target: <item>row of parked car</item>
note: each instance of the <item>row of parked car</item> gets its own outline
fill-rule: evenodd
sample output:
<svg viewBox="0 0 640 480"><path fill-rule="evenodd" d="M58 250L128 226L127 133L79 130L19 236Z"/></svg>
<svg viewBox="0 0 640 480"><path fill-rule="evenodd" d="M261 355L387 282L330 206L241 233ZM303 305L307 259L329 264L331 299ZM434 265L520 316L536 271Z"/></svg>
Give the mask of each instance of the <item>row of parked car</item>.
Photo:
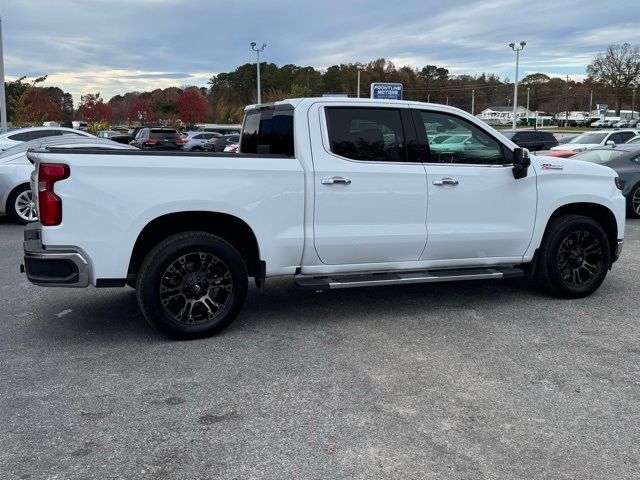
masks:
<svg viewBox="0 0 640 480"><path fill-rule="evenodd" d="M219 128L215 131L200 130L183 132L174 129L159 127L137 127L128 131L126 135L114 130L97 131L96 136L118 142L132 145L144 150L164 150L208 151L233 153L237 152L240 135L238 130L229 127Z"/></svg>
<svg viewBox="0 0 640 480"><path fill-rule="evenodd" d="M620 119L622 120L614 119L605 119L601 120L597 120L588 124L589 128L631 128L640 126L640 119Z"/></svg>

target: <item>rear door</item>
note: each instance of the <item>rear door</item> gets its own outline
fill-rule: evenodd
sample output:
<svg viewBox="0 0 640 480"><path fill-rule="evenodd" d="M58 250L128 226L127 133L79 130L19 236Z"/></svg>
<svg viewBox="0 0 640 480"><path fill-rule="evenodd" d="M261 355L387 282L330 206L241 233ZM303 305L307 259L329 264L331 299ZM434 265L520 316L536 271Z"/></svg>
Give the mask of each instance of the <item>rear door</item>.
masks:
<svg viewBox="0 0 640 480"><path fill-rule="evenodd" d="M346 107L316 105L309 110L312 139L322 137L322 142L312 142L313 153L315 198L314 211L314 241L316 252L323 263L335 265L418 261L426 243L427 192L425 170L418 157L415 147L416 137L409 110L397 106L381 107L379 103L370 106Z"/></svg>
<svg viewBox="0 0 640 480"><path fill-rule="evenodd" d="M506 258L519 259L524 254L531 240L536 211L537 196L535 175L530 167L528 177L516 180L513 176L511 158L513 152L486 131L465 118L443 111L420 108L413 110L419 141L427 151L428 213L427 217L428 241L421 260L468 260ZM466 135L469 140L454 146L428 144L428 138L443 130L460 135Z"/></svg>

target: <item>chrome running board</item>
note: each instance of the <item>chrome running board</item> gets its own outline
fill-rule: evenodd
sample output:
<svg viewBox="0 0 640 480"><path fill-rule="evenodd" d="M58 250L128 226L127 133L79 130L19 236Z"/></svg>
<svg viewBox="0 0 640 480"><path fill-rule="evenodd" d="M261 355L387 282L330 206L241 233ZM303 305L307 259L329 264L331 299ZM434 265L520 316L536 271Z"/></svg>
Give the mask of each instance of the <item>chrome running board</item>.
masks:
<svg viewBox="0 0 640 480"><path fill-rule="evenodd" d="M524 275L524 271L520 268L508 267L492 267L487 268L449 270L439 270L393 273L371 273L355 275L338 275L319 277L303 277L296 280L296 286L301 289L320 290L340 289L373 286L382 286L406 284L430 283L471 280L481 280L520 277Z"/></svg>

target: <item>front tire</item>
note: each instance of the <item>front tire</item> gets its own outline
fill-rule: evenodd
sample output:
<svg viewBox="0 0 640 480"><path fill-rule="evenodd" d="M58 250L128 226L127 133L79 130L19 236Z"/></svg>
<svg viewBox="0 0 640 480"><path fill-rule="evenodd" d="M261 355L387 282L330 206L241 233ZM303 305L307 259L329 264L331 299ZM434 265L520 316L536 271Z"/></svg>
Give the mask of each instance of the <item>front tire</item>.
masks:
<svg viewBox="0 0 640 480"><path fill-rule="evenodd" d="M609 241L606 234L600 225L590 218L578 215L566 215L553 219L549 224L539 251L539 258L536 273L536 281L544 289L552 295L563 298L579 298L587 296L597 290L604 280L610 265L611 251Z"/></svg>
<svg viewBox="0 0 640 480"><path fill-rule="evenodd" d="M185 232L168 237L151 250L141 265L137 279L136 292L139 306L146 320L153 326L169 336L180 339L193 339L211 336L223 330L237 317L244 303L248 287L247 273L243 259L231 245L219 237L205 232Z"/></svg>
<svg viewBox="0 0 640 480"><path fill-rule="evenodd" d="M37 220L36 208L30 186L24 185L15 190L8 199L8 213L13 217L16 222L23 224L29 223Z"/></svg>

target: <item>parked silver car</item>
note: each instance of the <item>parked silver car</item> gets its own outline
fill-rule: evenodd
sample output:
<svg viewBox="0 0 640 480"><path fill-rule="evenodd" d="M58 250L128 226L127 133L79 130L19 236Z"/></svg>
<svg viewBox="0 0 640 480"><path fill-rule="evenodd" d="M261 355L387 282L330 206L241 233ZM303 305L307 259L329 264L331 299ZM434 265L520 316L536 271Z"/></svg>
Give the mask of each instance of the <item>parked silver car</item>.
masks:
<svg viewBox="0 0 640 480"><path fill-rule="evenodd" d="M188 132L186 139L187 141L183 148L184 150L193 151L203 151L205 146L208 141L214 138L222 136L220 134L212 132L201 132L195 131L193 132Z"/></svg>

